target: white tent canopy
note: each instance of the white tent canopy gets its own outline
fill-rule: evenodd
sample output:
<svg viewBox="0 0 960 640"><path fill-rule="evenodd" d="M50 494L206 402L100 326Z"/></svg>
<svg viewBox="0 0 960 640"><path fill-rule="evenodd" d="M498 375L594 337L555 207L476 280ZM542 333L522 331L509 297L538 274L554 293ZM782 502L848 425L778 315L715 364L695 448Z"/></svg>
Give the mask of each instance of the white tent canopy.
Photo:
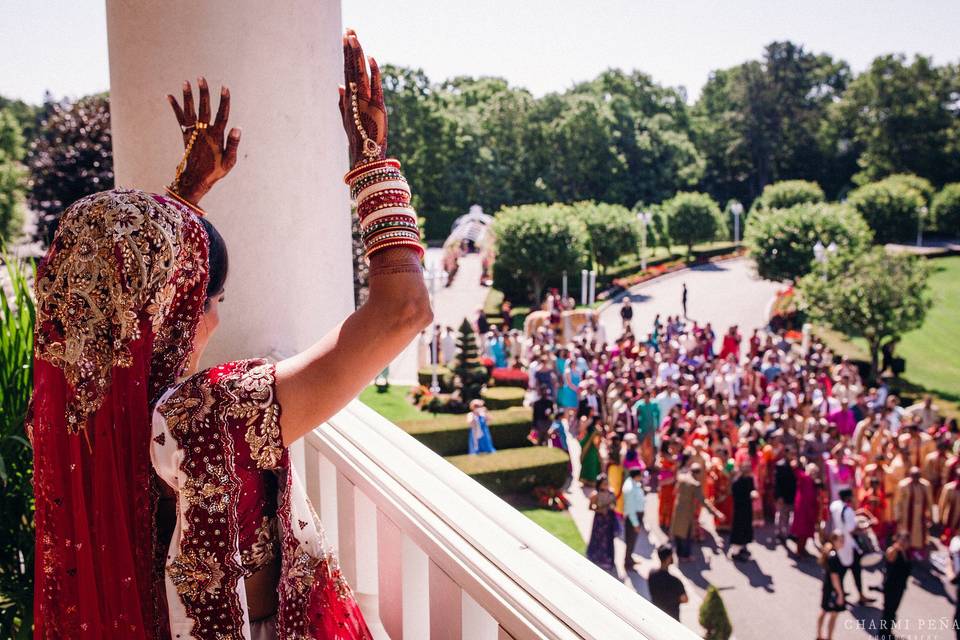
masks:
<svg viewBox="0 0 960 640"><path fill-rule="evenodd" d="M478 247L484 246L490 235L490 225L493 220L493 216L484 213L480 205L475 204L470 207L469 213L460 216L454 221L450 234L444 244L448 247L454 243L458 244L464 240L470 240Z"/></svg>

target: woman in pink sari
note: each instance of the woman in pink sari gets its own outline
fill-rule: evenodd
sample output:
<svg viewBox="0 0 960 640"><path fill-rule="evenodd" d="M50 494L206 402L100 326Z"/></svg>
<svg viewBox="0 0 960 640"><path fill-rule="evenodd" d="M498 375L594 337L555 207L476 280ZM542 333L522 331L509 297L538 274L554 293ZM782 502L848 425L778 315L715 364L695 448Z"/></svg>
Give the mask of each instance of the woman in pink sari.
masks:
<svg viewBox="0 0 960 640"><path fill-rule="evenodd" d="M797 483L794 505L794 515L790 530L790 534L796 541L798 555L807 555L806 546L808 540L813 537L816 532L819 519L819 509L820 503L815 478L819 473L818 467L812 463L808 463L805 468L798 466L794 469Z"/></svg>
<svg viewBox="0 0 960 640"><path fill-rule="evenodd" d="M197 203L236 163L239 129L225 135L230 99L225 88L213 123L207 84L201 79L198 113L188 84L182 107L171 98L185 140L184 158L165 196L120 189L92 195L75 203L64 213L49 251L38 269L34 395L28 429L34 444L37 546L35 589L36 638L365 639L371 635L290 463L288 447L345 405L432 319L420 265L422 250L408 188L396 161L386 158L386 114L377 66L371 58L369 70L353 31L343 37L346 83L339 96L352 167L345 178L358 204L370 273L369 301L306 351L276 364L259 359L225 363L198 373L198 361L217 325L227 271L226 247Z"/></svg>

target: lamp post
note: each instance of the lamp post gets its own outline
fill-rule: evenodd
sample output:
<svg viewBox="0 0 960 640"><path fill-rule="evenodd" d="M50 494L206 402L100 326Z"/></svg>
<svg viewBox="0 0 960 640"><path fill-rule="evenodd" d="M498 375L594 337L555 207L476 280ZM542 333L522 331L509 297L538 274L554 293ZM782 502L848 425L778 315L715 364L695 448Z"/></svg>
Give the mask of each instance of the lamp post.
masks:
<svg viewBox="0 0 960 640"><path fill-rule="evenodd" d="M734 217L734 241L736 246L739 246L740 242L740 217L744 211L743 206L740 202L735 200L730 206L730 210Z"/></svg>
<svg viewBox="0 0 960 640"><path fill-rule="evenodd" d="M647 267L646 254L646 249L647 227L652 218L652 213L645 211L636 214L641 225L641 267L642 271L646 271Z"/></svg>
<svg viewBox="0 0 960 640"><path fill-rule="evenodd" d="M593 305L595 303L596 285L596 270L590 270L589 275L589 305Z"/></svg>
<svg viewBox="0 0 960 640"><path fill-rule="evenodd" d="M586 306L588 293L587 294L588 284L588 271L584 268L581 272L581 305Z"/></svg>
<svg viewBox="0 0 960 640"><path fill-rule="evenodd" d="M562 274L562 298L565 304L568 296L568 275L565 269Z"/></svg>
<svg viewBox="0 0 960 640"><path fill-rule="evenodd" d="M923 244L923 221L927 214L928 210L926 206L922 206L918 212L918 225L916 246L920 248Z"/></svg>
<svg viewBox="0 0 960 640"><path fill-rule="evenodd" d="M430 391L434 396L440 392L438 380L439 344L438 345L439 336L437 330L437 326L434 322L432 326L432 359L432 370ZM438 282L442 283L447 278L447 274L445 270L438 268L435 263L426 271L425 278L428 283L431 306L433 309L436 289Z"/></svg>

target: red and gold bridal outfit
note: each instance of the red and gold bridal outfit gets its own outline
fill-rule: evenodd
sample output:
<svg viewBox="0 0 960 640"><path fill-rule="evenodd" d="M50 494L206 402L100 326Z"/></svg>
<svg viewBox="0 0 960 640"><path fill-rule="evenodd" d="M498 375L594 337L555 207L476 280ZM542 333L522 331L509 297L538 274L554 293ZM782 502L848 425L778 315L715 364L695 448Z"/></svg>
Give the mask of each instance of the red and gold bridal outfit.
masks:
<svg viewBox="0 0 960 640"><path fill-rule="evenodd" d="M249 638L242 575L280 556L278 636L282 638L365 638L370 636L331 553L323 547L321 530L291 470L286 450L281 446L272 367L257 361L230 363L170 386L186 367L207 296L209 239L196 216L174 200L137 191L113 190L78 200L63 214L55 237L37 272L34 389L27 429L34 446L36 515L35 637L55 639L168 639L168 615L180 638ZM159 481L151 468L151 452L166 481L180 491L177 545L166 562L158 562L155 518ZM151 421L150 403L162 393L161 413Z"/></svg>
<svg viewBox="0 0 960 640"><path fill-rule="evenodd" d="M201 372L166 390L154 411L151 456L158 475L177 493L177 520L166 560L165 588L172 636L216 640L250 637L244 579L280 559L279 606L276 617L277 638L355 639L371 637L351 591L340 572L335 555L325 544L322 526L292 468L287 450L283 445L279 425L281 408L276 398L274 366L260 359L227 363Z"/></svg>

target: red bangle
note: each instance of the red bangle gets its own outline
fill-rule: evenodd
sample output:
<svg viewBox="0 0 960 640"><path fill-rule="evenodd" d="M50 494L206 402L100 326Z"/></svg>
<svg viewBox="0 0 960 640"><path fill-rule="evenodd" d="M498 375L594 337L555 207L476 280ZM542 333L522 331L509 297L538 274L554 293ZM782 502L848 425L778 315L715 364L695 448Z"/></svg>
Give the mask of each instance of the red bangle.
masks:
<svg viewBox="0 0 960 640"><path fill-rule="evenodd" d="M399 160L388 158L359 165L346 173L344 177L344 182L349 185L354 180L362 174L373 169L390 166L400 169L401 166Z"/></svg>

